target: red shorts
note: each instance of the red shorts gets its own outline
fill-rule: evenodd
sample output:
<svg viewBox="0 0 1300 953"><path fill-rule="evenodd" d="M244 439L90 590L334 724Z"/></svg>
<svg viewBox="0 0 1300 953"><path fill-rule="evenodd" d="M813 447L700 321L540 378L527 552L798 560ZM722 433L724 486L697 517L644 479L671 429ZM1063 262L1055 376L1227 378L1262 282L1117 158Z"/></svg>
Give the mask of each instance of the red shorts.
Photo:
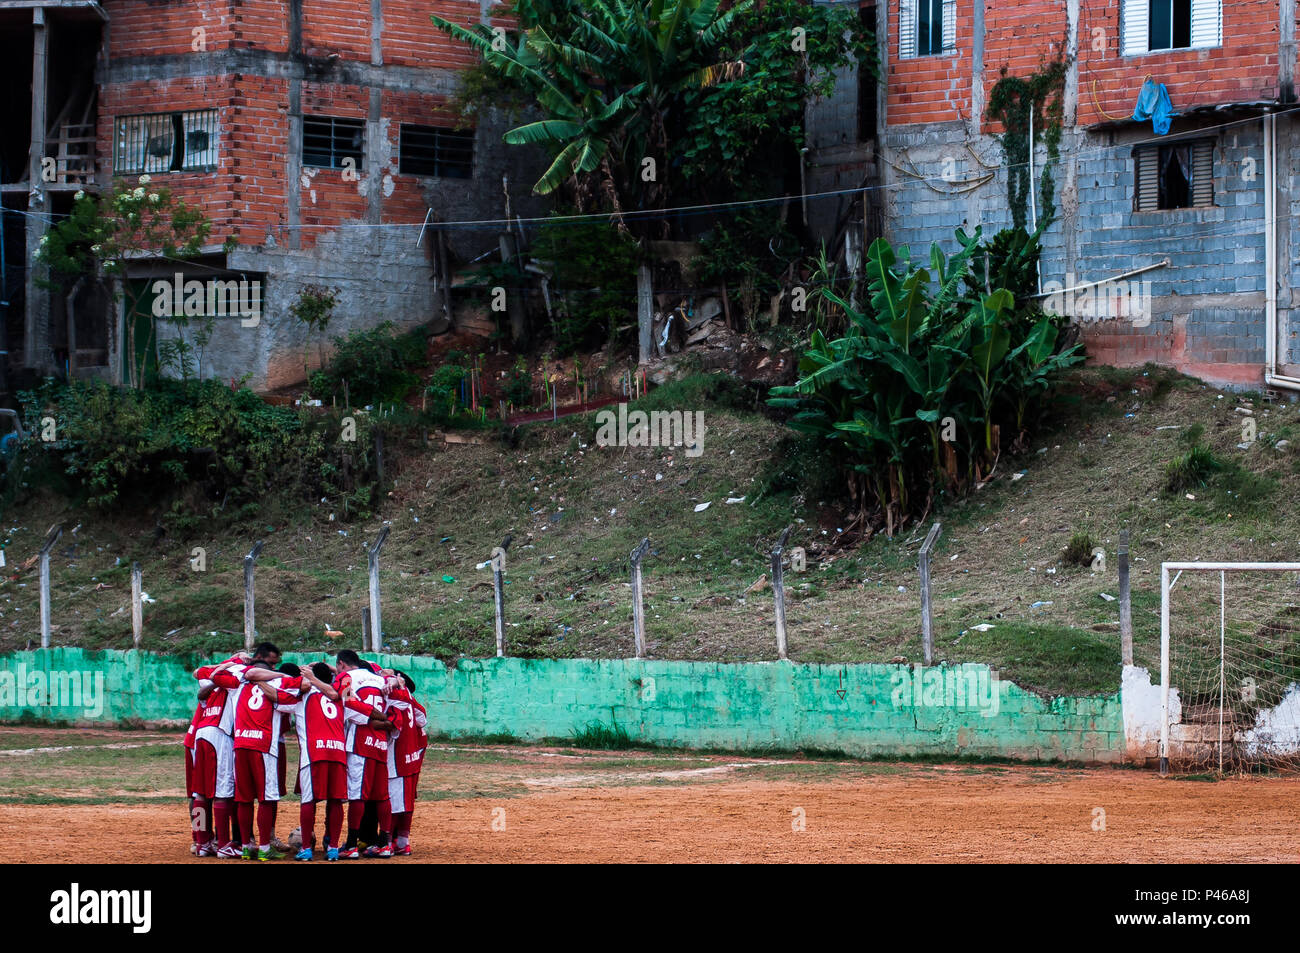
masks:
<svg viewBox="0 0 1300 953"><path fill-rule="evenodd" d="M388 778L386 762L350 753L347 757L347 798L351 800L380 801L388 799Z"/></svg>
<svg viewBox="0 0 1300 953"><path fill-rule="evenodd" d="M419 774L407 776L390 777L388 783L390 806L392 814L407 813L413 811L417 797Z"/></svg>
<svg viewBox="0 0 1300 953"><path fill-rule="evenodd" d="M191 796L211 799L215 797L217 782L217 756L213 745L206 740L200 739L195 742L192 761L192 769L187 779L187 789Z"/></svg>
<svg viewBox="0 0 1300 953"><path fill-rule="evenodd" d="M280 759L273 754L265 753L249 748L236 748L234 752L235 756L235 801L243 803L249 803L255 801L278 801L281 795L278 785Z"/></svg>
<svg viewBox="0 0 1300 953"><path fill-rule="evenodd" d="M341 801L347 799L347 772L343 762L323 760L300 766L296 790L302 802L306 803L333 800Z"/></svg>

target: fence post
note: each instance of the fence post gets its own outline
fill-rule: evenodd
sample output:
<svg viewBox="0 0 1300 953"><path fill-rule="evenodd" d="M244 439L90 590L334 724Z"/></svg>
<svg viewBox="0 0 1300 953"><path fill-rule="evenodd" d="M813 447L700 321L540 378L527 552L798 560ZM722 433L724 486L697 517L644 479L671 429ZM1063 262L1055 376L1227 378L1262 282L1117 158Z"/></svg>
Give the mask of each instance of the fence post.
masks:
<svg viewBox="0 0 1300 953"><path fill-rule="evenodd" d="M61 523L52 526L48 532L39 552L40 626L42 648L50 648L50 581L49 556L52 548L62 535L63 528Z"/></svg>
<svg viewBox="0 0 1300 953"><path fill-rule="evenodd" d="M251 651L256 641L255 628L254 567L265 542L258 540L243 560L244 580L244 619L245 649Z"/></svg>
<svg viewBox="0 0 1300 953"><path fill-rule="evenodd" d="M1117 557L1119 581L1119 600L1122 664L1130 667L1133 663L1132 626L1129 557L1129 530L1121 530Z"/></svg>
<svg viewBox="0 0 1300 953"><path fill-rule="evenodd" d="M380 552L390 532L390 526L384 526L375 541L368 549L370 629L370 649L375 652L382 651L383 643L379 577L379 558Z"/></svg>
<svg viewBox="0 0 1300 953"><path fill-rule="evenodd" d="M781 535L771 553L772 585L774 596L777 651L780 659L787 659L787 648L785 618L785 598L783 576L783 551L792 527L787 527Z"/></svg>
<svg viewBox="0 0 1300 953"><path fill-rule="evenodd" d="M505 640L504 625L504 577L506 558L506 552L512 539L512 534L508 534L499 546L493 549L490 557L493 574L495 622L497 657L504 657Z"/></svg>
<svg viewBox="0 0 1300 953"><path fill-rule="evenodd" d="M941 534L941 524L937 521L931 528L920 551L920 573L922 608L922 644L924 665L929 666L933 664L933 646L930 571L930 555L933 546Z"/></svg>
<svg viewBox="0 0 1300 953"><path fill-rule="evenodd" d="M134 648L139 649L142 641L142 570L139 562L133 562L131 568L132 627Z"/></svg>
<svg viewBox="0 0 1300 953"><path fill-rule="evenodd" d="M362 628L361 651L367 651L370 644L371 621L369 605L362 608Z"/></svg>
<svg viewBox="0 0 1300 953"><path fill-rule="evenodd" d="M642 561L649 549L650 542L647 536L631 553L630 558L633 605L633 617L635 648L635 658L642 658L645 654L644 612L643 606Z"/></svg>

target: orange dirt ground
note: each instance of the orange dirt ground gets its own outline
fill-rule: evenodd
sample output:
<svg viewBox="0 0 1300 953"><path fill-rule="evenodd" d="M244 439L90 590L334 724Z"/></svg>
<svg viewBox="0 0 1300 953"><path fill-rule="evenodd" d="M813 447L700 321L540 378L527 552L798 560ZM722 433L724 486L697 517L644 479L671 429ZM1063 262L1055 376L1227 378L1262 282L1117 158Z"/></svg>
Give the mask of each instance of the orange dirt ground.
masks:
<svg viewBox="0 0 1300 953"><path fill-rule="evenodd" d="M1209 783L1161 778L1150 772L1124 770L900 765L874 776L799 780L739 780L725 777L739 766L718 758L718 769L683 773L708 776L692 783L649 783L600 786L591 775L562 775L539 781L520 796L424 800L418 804L412 841L416 856L390 863L427 862L1295 862L1300 856L1300 778L1238 778ZM161 798L159 804L88 806L0 805L0 862L192 862L184 803ZM285 802L277 828L282 836L297 824L297 802ZM1094 808L1105 810L1105 830L1094 831ZM825 763L783 762L828 771ZM806 830L791 829L802 808ZM745 766L775 764L752 758Z"/></svg>

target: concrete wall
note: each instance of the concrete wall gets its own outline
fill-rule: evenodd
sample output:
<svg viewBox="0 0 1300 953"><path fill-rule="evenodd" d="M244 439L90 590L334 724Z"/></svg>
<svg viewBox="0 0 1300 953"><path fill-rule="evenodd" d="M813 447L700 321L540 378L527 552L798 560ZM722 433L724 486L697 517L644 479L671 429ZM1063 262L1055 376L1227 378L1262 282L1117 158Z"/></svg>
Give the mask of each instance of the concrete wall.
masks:
<svg viewBox="0 0 1300 953"><path fill-rule="evenodd" d="M935 240L950 254L957 248L951 231L982 225L987 236L1011 224L1005 163L996 125L983 118L984 104L1001 74L1028 76L1060 49L1072 57L1064 85L1064 133L1055 177L1058 218L1044 237L1042 280L1077 284L1099 281L1170 258L1170 265L1134 278L1149 283L1150 307L1137 321L1100 311L1077 318L1093 360L1124 366L1156 361L1228 386L1261 387L1265 348L1263 123L1250 113L1207 111L1175 121L1173 134L1202 130L1214 140L1215 207L1211 208L1135 213L1133 145L1156 141L1151 125L1111 121L1129 115L1145 77L1167 84L1176 111L1290 95L1295 60L1294 3L1272 4L1258 0L1225 0L1222 47L1124 57L1119 54L1119 0L1085 6L1074 0L1034 0L1014 6L958 3L957 52L949 56L898 59L896 3L887 21L888 83L880 143L886 237L924 259ZM1300 221L1300 127L1288 117L1278 119L1278 230L1280 359L1300 372L1300 328L1290 322L1291 290L1300 278L1300 267L1291 251ZM1040 147L1034 161L1039 175L1047 156Z"/></svg>
<svg viewBox="0 0 1300 953"><path fill-rule="evenodd" d="M1114 762L1125 755L1124 722L1119 695L1046 699L1003 681L982 664L927 669L871 664L832 666L773 663L732 664L633 660L583 660L461 659L452 669L428 657L380 656L382 662L410 673L429 712L433 732L456 736L508 733L525 740L567 737L592 723L621 726L635 739L660 745L708 749L829 749L860 756L933 755ZM175 658L135 652L53 649L0 656L0 718L81 721L189 721L195 684L185 666ZM30 687L52 681L65 689L71 682L101 689L69 706L69 696L31 698Z"/></svg>
<svg viewBox="0 0 1300 953"><path fill-rule="evenodd" d="M212 250L230 236L239 242L225 264L263 281L263 312L257 327L219 318L204 375L225 379L251 375L251 387L264 390L295 385L303 379L304 329L287 312L307 284L341 289L330 337L390 320L401 328L423 323L435 315L430 235L416 247L427 211L442 221L498 219L505 213L504 179L508 179L513 213L527 217L543 211L530 189L547 162L542 150L504 145L501 134L516 121L490 108L475 118L474 170L471 179L420 177L399 172L399 136L402 123L451 127L460 121L450 108L464 69L475 61L468 49L433 28L428 16L435 12L461 23L498 22L480 5L442 0L413 4L335 0L255 0L235 6L210 1L175 9L141 1L114 5L108 29L107 56L97 72L99 182L112 182L112 146L117 116L208 108L218 111L218 168L211 172L152 173L151 187L167 186L189 203L200 205L213 223ZM300 160L303 116L332 116L366 121L364 160L353 177L341 170L305 167ZM454 261L468 261L498 247L497 227L451 229L447 237ZM121 365L115 333L113 368ZM318 363L313 341L309 363Z"/></svg>

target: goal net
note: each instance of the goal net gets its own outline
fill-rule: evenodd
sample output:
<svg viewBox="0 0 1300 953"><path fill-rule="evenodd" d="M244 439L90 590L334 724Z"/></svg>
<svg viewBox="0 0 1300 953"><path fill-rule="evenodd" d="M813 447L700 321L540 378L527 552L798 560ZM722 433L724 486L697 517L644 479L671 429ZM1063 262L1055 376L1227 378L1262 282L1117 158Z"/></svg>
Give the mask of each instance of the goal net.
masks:
<svg viewBox="0 0 1300 953"><path fill-rule="evenodd" d="M1162 675L1161 770L1237 772L1300 768L1300 563L1170 563L1162 564Z"/></svg>

